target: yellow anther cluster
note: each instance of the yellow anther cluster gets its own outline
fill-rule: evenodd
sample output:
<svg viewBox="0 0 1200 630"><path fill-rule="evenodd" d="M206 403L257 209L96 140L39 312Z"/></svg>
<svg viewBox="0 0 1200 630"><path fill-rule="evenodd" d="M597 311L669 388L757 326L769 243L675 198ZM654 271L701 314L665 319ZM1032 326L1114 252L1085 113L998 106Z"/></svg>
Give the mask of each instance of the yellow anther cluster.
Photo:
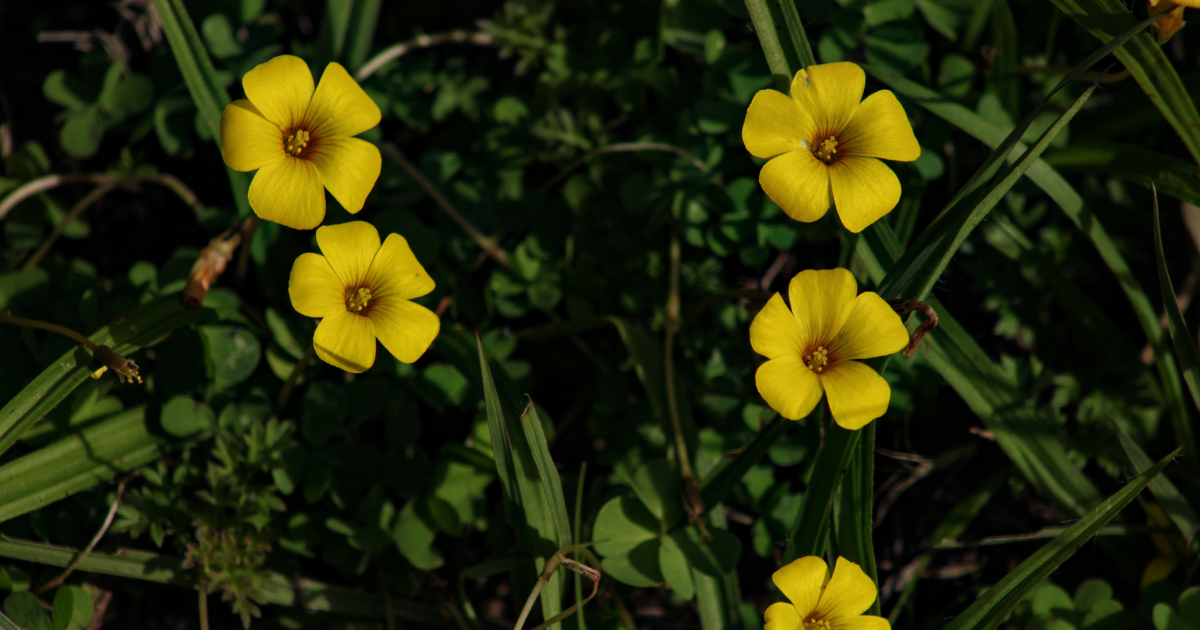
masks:
<svg viewBox="0 0 1200 630"><path fill-rule="evenodd" d="M368 288L362 287L351 293L346 302L348 311L356 313L360 313L367 307L372 296L371 292Z"/></svg>
<svg viewBox="0 0 1200 630"><path fill-rule="evenodd" d="M805 365L811 370L819 374L822 373L828 362L828 352L823 346L819 346L804 358Z"/></svg>
<svg viewBox="0 0 1200 630"><path fill-rule="evenodd" d="M822 141L820 145L814 153L817 158L827 164L831 164L837 151L838 142L835 137L831 136Z"/></svg>
<svg viewBox="0 0 1200 630"><path fill-rule="evenodd" d="M814 630L828 630L832 627L829 621L811 618L803 623L803 627L807 630L811 629Z"/></svg>
<svg viewBox="0 0 1200 630"><path fill-rule="evenodd" d="M286 137L284 149L287 154L294 157L298 157L307 146L310 136L306 130L302 129L297 129Z"/></svg>

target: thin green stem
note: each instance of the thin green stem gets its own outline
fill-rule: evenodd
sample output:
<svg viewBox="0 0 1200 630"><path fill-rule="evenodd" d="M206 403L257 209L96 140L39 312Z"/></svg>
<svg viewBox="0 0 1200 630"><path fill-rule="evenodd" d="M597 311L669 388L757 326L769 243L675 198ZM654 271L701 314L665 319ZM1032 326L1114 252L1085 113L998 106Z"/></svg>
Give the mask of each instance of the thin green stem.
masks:
<svg viewBox="0 0 1200 630"><path fill-rule="evenodd" d="M67 336L83 345L93 352L99 347L86 337L79 333L65 327L59 325L21 317L14 316L6 312L0 312L0 323L4 323L49 331Z"/></svg>
<svg viewBox="0 0 1200 630"><path fill-rule="evenodd" d="M581 464L575 500L573 531L573 541L577 547L573 554L575 563L580 563L580 555L583 544L581 532L583 501L587 468L587 462L583 460ZM582 588L583 576L577 572L575 578L575 596L578 607L583 605ZM585 618L581 608L577 622L579 630L587 630Z"/></svg>
<svg viewBox="0 0 1200 630"><path fill-rule="evenodd" d="M745 0L746 7L751 18L754 29L758 37L777 88L786 94L790 92L789 86L794 72L789 63L783 47L780 41L774 18L767 4L768 0Z"/></svg>
<svg viewBox="0 0 1200 630"><path fill-rule="evenodd" d="M797 7L797 0L774 0L778 6L787 28L800 68L806 68L817 64L815 57L806 35Z"/></svg>
<svg viewBox="0 0 1200 630"><path fill-rule="evenodd" d="M289 398L294 387L300 376L308 365L312 360L315 354L315 346L311 345L300 360L294 367L283 387L281 390L277 400L277 413L282 414L286 407Z"/></svg>

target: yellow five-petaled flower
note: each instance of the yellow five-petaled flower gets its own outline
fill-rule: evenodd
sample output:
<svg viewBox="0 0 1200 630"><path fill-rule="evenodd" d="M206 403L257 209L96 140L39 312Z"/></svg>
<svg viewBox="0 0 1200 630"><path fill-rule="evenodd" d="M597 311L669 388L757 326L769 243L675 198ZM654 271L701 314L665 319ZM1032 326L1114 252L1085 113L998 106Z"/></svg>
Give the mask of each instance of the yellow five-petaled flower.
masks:
<svg viewBox="0 0 1200 630"><path fill-rule="evenodd" d="M393 356L405 363L415 362L432 343L441 328L438 316L428 309L409 300L428 294L434 289L435 283L415 257L406 240L398 234L390 234L381 246L378 231L369 223L358 221L319 228L316 233L317 243L323 254L305 253L296 259L289 280L289 293L294 308L303 315L322 319L314 335L313 344L317 357L348 372L360 373L371 367L375 359L377 338Z"/></svg>
<svg viewBox="0 0 1200 630"><path fill-rule="evenodd" d="M815 556L808 556L796 560L772 574L772 581L790 601L773 603L765 612L765 630L890 630L890 623L884 618L862 614L870 607L877 595L876 585L857 564L840 557L831 576L824 560Z"/></svg>
<svg viewBox="0 0 1200 630"><path fill-rule="evenodd" d="M237 171L256 171L248 195L250 205L260 218L298 229L314 229L324 220L326 204L324 192L326 188L348 212L358 213L381 173L381 155L373 144L353 137L379 124L382 115L378 107L339 63L328 64L315 91L312 74L303 60L284 54L258 66L245 75L242 82L247 98L228 104L222 115L220 127L221 150L226 164Z"/></svg>
<svg viewBox="0 0 1200 630"><path fill-rule="evenodd" d="M856 234L892 210L900 199L901 187L896 175L877 158L906 162L918 159L921 150L902 107L890 90L881 90L861 101L866 76L860 67L847 61L807 67L797 73L791 84L791 98L775 90L761 90L755 96L746 115L742 136L746 149L756 157L770 159L760 172L760 183L765 193L791 217L802 222L813 222L823 217L833 203L845 227Z"/></svg>
<svg viewBox="0 0 1200 630"><path fill-rule="evenodd" d="M890 399L890 389L886 381L871 368L857 360L893 354L908 344L909 336L900 318L884 300L872 291L857 295L857 283L849 271L839 268L831 270L805 270L794 277L789 286L790 310L778 293L773 296L750 324L750 337L753 350L769 359L756 372L756 386L770 407L788 419L795 420L808 416L825 393L831 414L838 425L849 430L857 430L885 413Z"/></svg>

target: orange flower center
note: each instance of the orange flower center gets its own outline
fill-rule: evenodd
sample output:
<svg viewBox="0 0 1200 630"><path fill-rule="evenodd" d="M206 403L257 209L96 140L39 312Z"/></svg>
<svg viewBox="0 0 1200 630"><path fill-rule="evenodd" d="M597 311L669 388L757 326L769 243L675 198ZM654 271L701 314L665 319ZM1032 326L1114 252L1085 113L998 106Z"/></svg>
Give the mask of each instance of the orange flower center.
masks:
<svg viewBox="0 0 1200 630"><path fill-rule="evenodd" d="M819 346L811 352L803 357L805 365L812 371L818 374L822 373L829 362L828 353L826 349L822 346Z"/></svg>
<svg viewBox="0 0 1200 630"><path fill-rule="evenodd" d="M820 160L827 164L831 164L836 157L838 142L834 136L830 136L821 142L817 149L813 151L814 155Z"/></svg>
<svg viewBox="0 0 1200 630"><path fill-rule="evenodd" d="M362 287L350 293L346 300L347 310L354 313L361 313L369 304L372 294L369 288Z"/></svg>
<svg viewBox="0 0 1200 630"><path fill-rule="evenodd" d="M806 630L810 628L814 630L829 630L831 626L830 622L813 617L804 622L803 626Z"/></svg>
<svg viewBox="0 0 1200 630"><path fill-rule="evenodd" d="M303 129L296 129L286 137L284 144L284 149L287 154L293 157L299 157L304 149L307 147L310 139L310 133Z"/></svg>

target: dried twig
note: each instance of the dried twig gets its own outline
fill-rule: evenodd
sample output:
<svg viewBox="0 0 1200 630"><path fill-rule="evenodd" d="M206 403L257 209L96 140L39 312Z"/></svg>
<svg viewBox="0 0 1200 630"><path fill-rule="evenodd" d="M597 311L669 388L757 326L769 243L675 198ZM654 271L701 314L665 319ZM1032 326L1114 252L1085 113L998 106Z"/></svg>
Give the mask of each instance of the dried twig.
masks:
<svg viewBox="0 0 1200 630"><path fill-rule="evenodd" d="M32 593L36 595L61 585L92 551L106 533L115 518L123 493L127 484L137 473L136 472L126 476L119 484L114 500L102 525L86 548L82 550L79 554L64 570L60 575L35 589Z"/></svg>
<svg viewBox="0 0 1200 630"><path fill-rule="evenodd" d="M914 353L925 335L938 326L938 318L936 312L927 304L911 299L903 299L890 301L892 308L902 315L915 311L924 314L928 319L914 330L906 347L901 351L903 355L910 356Z"/></svg>
<svg viewBox="0 0 1200 630"><path fill-rule="evenodd" d="M459 43L467 43L482 46L494 46L498 44L492 35L485 33L456 30L448 32L430 35L421 35L411 40L393 45L385 49L367 61L356 71L355 81L362 82L386 64L414 50L432 47L442 44Z"/></svg>

